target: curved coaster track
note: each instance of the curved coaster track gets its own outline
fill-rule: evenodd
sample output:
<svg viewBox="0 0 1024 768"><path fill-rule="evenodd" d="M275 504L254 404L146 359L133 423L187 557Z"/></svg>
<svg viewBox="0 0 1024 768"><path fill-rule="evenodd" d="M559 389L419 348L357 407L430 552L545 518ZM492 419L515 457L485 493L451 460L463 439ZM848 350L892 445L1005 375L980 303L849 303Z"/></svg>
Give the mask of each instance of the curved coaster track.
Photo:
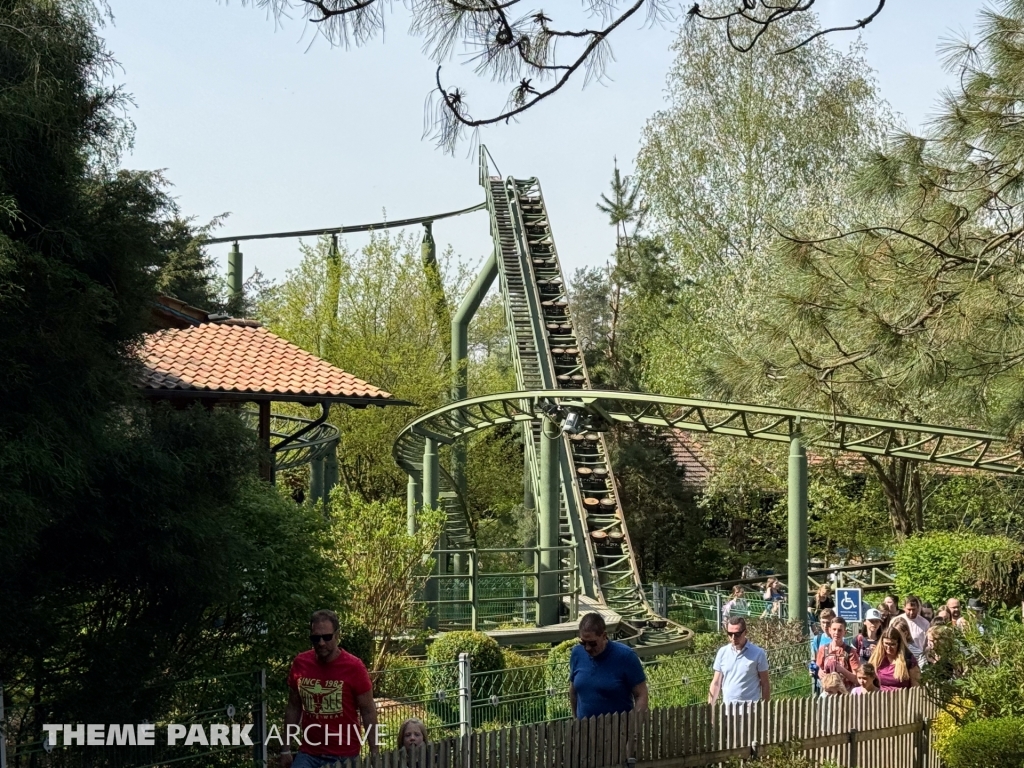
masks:
<svg viewBox="0 0 1024 768"><path fill-rule="evenodd" d="M427 439L449 445L473 433L503 424L525 423L534 436L555 405L566 411L578 411L592 427L605 428L614 424L637 424L785 443L799 437L818 448L844 451L877 457L892 457L1009 474L1024 474L1024 451L1000 435L965 429L846 416L807 411L613 391L552 389L501 393L462 400L431 411L407 425L395 441L395 456L422 456ZM570 510L577 516L563 532L565 540L577 549L579 566L597 573L593 596L626 618L640 624L653 613L638 589L631 593L621 570L630 566L629 581L639 585L622 512L612 484L593 492L592 479L579 469L607 467L601 435L593 431L564 438L568 443L562 462L563 515ZM635 639L638 649L665 652L676 647L689 631L671 625L662 630L642 629ZM602 493L617 506L594 504L591 500ZM607 531L621 532L622 537L611 550Z"/></svg>

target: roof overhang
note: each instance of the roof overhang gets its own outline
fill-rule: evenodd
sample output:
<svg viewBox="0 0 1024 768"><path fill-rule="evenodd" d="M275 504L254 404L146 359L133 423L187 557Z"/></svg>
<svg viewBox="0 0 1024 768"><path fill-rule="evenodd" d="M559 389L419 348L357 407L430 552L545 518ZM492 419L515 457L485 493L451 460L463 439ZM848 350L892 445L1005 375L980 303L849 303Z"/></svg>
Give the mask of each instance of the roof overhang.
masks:
<svg viewBox="0 0 1024 768"><path fill-rule="evenodd" d="M193 400L202 401L233 402L289 402L307 406L314 406L326 403L347 405L354 408L397 406L415 406L412 402L392 398L360 397L337 395L297 394L227 391L191 389L175 389L141 388L142 395L149 399Z"/></svg>

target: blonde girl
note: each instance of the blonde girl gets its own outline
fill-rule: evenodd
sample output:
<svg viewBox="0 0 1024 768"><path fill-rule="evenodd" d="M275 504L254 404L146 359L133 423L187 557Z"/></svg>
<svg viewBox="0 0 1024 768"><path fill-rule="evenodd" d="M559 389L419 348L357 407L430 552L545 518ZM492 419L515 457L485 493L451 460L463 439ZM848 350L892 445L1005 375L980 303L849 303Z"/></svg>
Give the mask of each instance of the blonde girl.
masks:
<svg viewBox="0 0 1024 768"><path fill-rule="evenodd" d="M833 672L824 675L822 678L822 697L829 697L843 695L847 695L847 688L842 676L839 673Z"/></svg>
<svg viewBox="0 0 1024 768"><path fill-rule="evenodd" d="M399 730L397 740L397 746L409 750L417 748L428 743L428 730L424 723L418 718L409 718L402 723Z"/></svg>

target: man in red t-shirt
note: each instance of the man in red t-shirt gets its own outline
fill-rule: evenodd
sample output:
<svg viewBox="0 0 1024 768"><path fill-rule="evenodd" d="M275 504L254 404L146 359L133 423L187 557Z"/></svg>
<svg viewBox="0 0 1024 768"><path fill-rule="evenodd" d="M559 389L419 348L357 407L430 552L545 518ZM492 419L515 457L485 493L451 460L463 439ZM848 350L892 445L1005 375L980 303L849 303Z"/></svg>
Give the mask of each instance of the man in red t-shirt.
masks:
<svg viewBox="0 0 1024 768"><path fill-rule="evenodd" d="M289 741L282 746L280 761L281 768L319 768L359 755L363 743L369 744L372 752L377 752L376 737L377 715L369 676L362 661L338 646L338 617L333 611L321 610L312 614L310 621L310 641L312 649L298 654L292 664L288 679L290 694L285 716L285 727L301 726L301 744L298 755L293 758Z"/></svg>

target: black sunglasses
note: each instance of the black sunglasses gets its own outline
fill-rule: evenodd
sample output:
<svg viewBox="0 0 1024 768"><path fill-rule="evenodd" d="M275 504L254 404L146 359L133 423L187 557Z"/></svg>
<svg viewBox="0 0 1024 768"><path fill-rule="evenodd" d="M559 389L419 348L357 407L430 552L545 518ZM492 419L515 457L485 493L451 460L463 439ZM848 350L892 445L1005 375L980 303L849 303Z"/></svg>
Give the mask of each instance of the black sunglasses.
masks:
<svg viewBox="0 0 1024 768"><path fill-rule="evenodd" d="M579 640L579 644L585 648L594 648L598 647L600 640L589 641Z"/></svg>
<svg viewBox="0 0 1024 768"><path fill-rule="evenodd" d="M739 630L741 631L732 632L728 632L726 633L728 637L736 637L740 636L744 634L746 630Z"/></svg>
<svg viewBox="0 0 1024 768"><path fill-rule="evenodd" d="M320 634L313 634L309 635L309 640L311 645L317 645L321 640L325 643L329 643L333 638L336 633L333 632L329 634L318 635Z"/></svg>

